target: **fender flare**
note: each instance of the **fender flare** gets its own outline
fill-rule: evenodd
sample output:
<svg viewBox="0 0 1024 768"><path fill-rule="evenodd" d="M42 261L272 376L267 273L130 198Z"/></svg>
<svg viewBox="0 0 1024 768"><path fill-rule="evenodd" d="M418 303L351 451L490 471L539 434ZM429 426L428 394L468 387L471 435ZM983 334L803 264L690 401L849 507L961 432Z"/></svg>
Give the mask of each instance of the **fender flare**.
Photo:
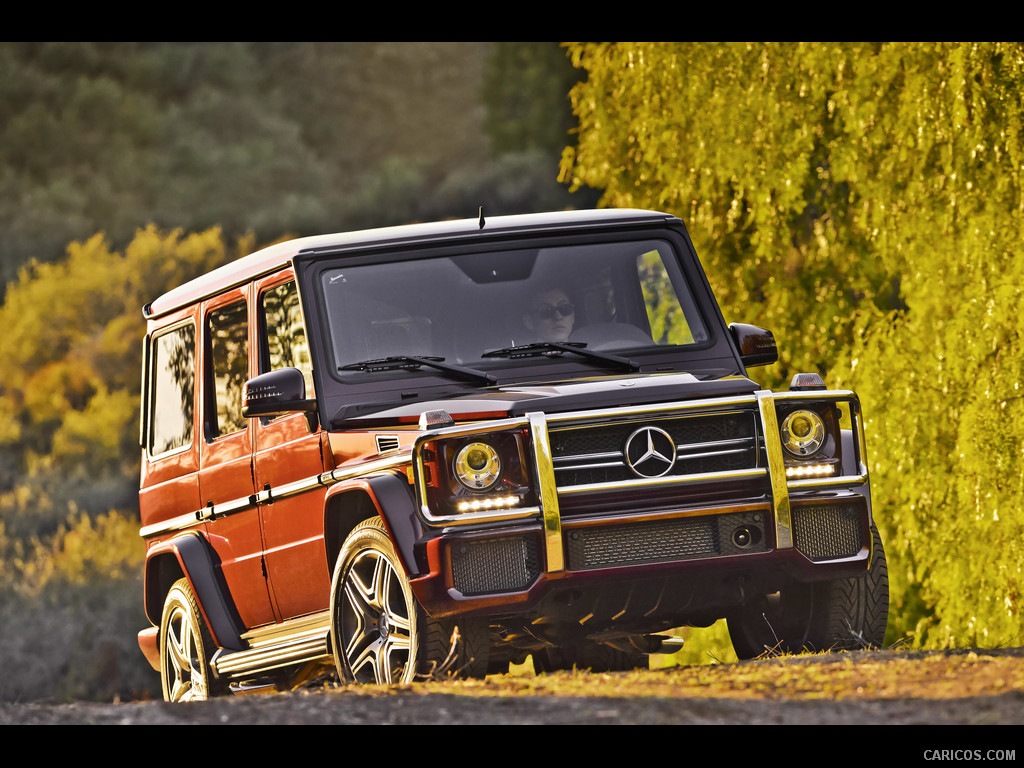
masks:
<svg viewBox="0 0 1024 768"><path fill-rule="evenodd" d="M241 638L242 623L223 580L215 552L198 532L188 532L153 546L147 554L144 597L146 615L159 628L165 593L175 579L170 578L169 559L176 561L177 569L189 582L196 596L202 613L216 645L229 650L243 650L246 646Z"/></svg>
<svg viewBox="0 0 1024 768"><path fill-rule="evenodd" d="M332 504L343 503L345 495L360 494L369 501L377 515L381 518L394 545L398 556L409 577L413 578L421 572L416 560L414 546L423 537L423 528L417 515L413 493L407 478L403 473L392 472L374 475L335 485L329 490L325 499L325 531L327 527L327 517ZM325 535L325 544L328 548L327 556L329 566L333 569L334 560L343 542L343 537L332 545ZM343 526L345 536L359 522L372 515L364 513Z"/></svg>

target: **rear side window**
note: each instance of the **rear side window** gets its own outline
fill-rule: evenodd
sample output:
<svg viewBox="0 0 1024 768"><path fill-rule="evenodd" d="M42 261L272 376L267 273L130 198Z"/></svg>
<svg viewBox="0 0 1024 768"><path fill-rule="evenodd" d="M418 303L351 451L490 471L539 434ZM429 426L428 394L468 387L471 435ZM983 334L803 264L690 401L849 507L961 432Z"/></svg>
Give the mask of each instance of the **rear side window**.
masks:
<svg viewBox="0 0 1024 768"><path fill-rule="evenodd" d="M697 322L698 315L689 291L678 290L673 284L672 279L659 250L655 249L638 256L637 269L647 314L648 324L652 336L656 344L687 345L699 340L706 340L707 336L698 324L698 332L695 336L690 322Z"/></svg>
<svg viewBox="0 0 1024 768"><path fill-rule="evenodd" d="M193 436L195 373L195 329L193 325L186 325L157 336L153 340L152 358L153 364L152 377L150 432L148 442L149 453L155 456L182 448L190 444Z"/></svg>

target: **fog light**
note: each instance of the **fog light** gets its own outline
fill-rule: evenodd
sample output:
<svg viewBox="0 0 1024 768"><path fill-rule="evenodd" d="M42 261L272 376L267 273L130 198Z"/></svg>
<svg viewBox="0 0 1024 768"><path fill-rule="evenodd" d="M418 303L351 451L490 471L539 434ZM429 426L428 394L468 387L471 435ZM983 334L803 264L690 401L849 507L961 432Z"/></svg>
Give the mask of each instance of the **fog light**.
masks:
<svg viewBox="0 0 1024 768"><path fill-rule="evenodd" d="M786 467L786 473L787 477L792 479L796 478L819 477L832 476L835 472L835 467L830 464L815 464L811 465L797 465Z"/></svg>
<svg viewBox="0 0 1024 768"><path fill-rule="evenodd" d="M518 496L504 496L500 497L491 497L460 501L457 506L458 512L468 512L483 511L501 509L511 509L517 506L520 500Z"/></svg>
<svg viewBox="0 0 1024 768"><path fill-rule="evenodd" d="M756 527L741 526L734 530L732 537L733 544L739 549L746 549L752 546L759 544L761 539L761 531Z"/></svg>

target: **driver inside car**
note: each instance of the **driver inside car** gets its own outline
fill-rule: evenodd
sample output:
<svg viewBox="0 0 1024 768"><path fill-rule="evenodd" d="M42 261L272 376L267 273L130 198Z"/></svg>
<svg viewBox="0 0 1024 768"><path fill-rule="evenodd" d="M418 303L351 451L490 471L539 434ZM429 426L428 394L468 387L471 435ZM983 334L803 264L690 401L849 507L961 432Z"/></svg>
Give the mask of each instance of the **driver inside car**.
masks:
<svg viewBox="0 0 1024 768"><path fill-rule="evenodd" d="M539 341L558 342L566 342L572 332L575 320L574 307L564 290L552 287L543 289L531 299L528 312L523 316L523 322L527 329L533 332Z"/></svg>

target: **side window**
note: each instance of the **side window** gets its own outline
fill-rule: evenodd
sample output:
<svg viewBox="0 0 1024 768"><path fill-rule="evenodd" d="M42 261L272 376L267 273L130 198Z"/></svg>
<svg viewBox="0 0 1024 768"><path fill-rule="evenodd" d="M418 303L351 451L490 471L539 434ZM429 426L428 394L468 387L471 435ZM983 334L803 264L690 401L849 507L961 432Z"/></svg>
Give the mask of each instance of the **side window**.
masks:
<svg viewBox="0 0 1024 768"><path fill-rule="evenodd" d="M696 337L704 334L695 334L680 302L679 296L667 271L661 255L657 250L652 250L638 257L637 265L641 288L647 309L649 324L654 341L658 344L693 344Z"/></svg>
<svg viewBox="0 0 1024 768"><path fill-rule="evenodd" d="M191 325L186 325L155 337L152 343L152 361L148 447L150 455L155 456L182 448L191 443L193 435L195 369L195 328Z"/></svg>
<svg viewBox="0 0 1024 768"><path fill-rule="evenodd" d="M248 323L246 303L242 301L211 311L207 317L210 358L209 374L214 402L209 404L210 413L207 422L208 437L211 439L247 428L248 421L241 413L242 390L248 375Z"/></svg>
<svg viewBox="0 0 1024 768"><path fill-rule="evenodd" d="M263 294L261 305L264 353L261 362L261 373L288 367L295 367L303 373L306 384L307 397L312 397L312 372L311 361L295 282L291 281L272 288Z"/></svg>

